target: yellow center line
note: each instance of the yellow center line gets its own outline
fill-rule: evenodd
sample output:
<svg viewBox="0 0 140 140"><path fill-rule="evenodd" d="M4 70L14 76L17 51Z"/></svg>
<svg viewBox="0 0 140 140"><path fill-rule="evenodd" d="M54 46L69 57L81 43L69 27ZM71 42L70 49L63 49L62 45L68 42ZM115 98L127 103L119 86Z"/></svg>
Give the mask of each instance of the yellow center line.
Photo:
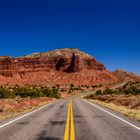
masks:
<svg viewBox="0 0 140 140"><path fill-rule="evenodd" d="M73 113L72 104L72 100L71 103L71 127L70 136L70 140L75 140L75 135L74 128L74 124Z"/></svg>
<svg viewBox="0 0 140 140"><path fill-rule="evenodd" d="M68 140L69 138L69 129L70 125L69 127L70 119L70 107L71 109L70 103L68 107L68 112L66 124L65 132L64 136L64 140Z"/></svg>
<svg viewBox="0 0 140 140"><path fill-rule="evenodd" d="M69 104L68 108L68 112L66 124L65 132L64 136L64 140L70 140L68 139L72 140L75 140L74 124L73 114L72 105L72 101L70 101Z"/></svg>

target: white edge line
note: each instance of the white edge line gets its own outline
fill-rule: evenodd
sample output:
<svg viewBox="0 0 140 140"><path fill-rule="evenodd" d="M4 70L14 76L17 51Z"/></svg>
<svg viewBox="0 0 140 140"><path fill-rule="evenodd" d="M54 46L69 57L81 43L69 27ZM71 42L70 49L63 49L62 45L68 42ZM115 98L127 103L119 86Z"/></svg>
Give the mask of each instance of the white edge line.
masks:
<svg viewBox="0 0 140 140"><path fill-rule="evenodd" d="M50 102L52 103L48 103L48 104L41 107L33 111L26 114L15 119L6 123L2 125L0 125L0 128L2 128L10 124L12 124L12 123L17 121L21 119L34 113L48 106L53 103L55 102Z"/></svg>
<svg viewBox="0 0 140 140"><path fill-rule="evenodd" d="M119 117L104 109L96 105L95 104L88 101L83 101L101 110L114 117L129 125L138 130L140 130L140 127L138 127L123 119Z"/></svg>

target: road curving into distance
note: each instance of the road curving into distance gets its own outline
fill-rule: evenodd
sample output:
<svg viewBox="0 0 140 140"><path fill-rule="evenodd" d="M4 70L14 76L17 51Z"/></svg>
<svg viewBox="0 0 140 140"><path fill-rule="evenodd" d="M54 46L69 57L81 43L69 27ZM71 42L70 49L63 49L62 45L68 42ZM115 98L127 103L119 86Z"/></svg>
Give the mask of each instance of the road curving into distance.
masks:
<svg viewBox="0 0 140 140"><path fill-rule="evenodd" d="M66 100L60 100L56 102L47 105L37 110L19 117L10 119L0 123L0 140L140 140L140 122L133 121L129 119L121 114L110 110L98 105L91 103L87 100L83 100L77 97Z"/></svg>

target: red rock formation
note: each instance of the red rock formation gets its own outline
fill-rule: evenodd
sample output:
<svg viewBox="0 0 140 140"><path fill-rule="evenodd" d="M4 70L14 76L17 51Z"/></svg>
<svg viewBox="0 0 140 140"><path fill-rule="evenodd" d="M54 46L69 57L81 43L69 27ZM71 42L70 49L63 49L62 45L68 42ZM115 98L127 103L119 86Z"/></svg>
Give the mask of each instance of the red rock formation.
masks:
<svg viewBox="0 0 140 140"><path fill-rule="evenodd" d="M0 57L0 80L1 78L0 84L8 84L12 85L21 84L56 84L54 83L61 84L84 84L105 83L109 83L116 82L117 80L111 73L107 72L103 64L102 64L98 62L92 57L76 49L58 49L60 50L56 50L45 53L38 53L18 58L4 57Z"/></svg>

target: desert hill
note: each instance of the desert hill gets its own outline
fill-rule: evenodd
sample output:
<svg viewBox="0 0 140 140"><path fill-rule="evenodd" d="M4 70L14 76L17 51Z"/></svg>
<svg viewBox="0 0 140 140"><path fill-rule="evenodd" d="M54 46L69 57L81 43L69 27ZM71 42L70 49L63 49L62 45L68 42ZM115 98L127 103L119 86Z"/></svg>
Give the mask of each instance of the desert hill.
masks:
<svg viewBox="0 0 140 140"><path fill-rule="evenodd" d="M0 85L52 85L57 84L64 85L68 85L72 84L77 85L85 85L106 84L118 82L119 78L116 74L107 71L104 65L96 60L95 58L77 49L72 49L66 48L64 49L58 49L51 51L50 51L43 53L34 53L30 55L14 58L8 56L4 56L0 57Z"/></svg>
<svg viewBox="0 0 140 140"><path fill-rule="evenodd" d="M126 71L121 69L118 69L113 72L112 73L120 82L127 81L131 81L140 80L140 77L137 75L133 73L129 72Z"/></svg>

